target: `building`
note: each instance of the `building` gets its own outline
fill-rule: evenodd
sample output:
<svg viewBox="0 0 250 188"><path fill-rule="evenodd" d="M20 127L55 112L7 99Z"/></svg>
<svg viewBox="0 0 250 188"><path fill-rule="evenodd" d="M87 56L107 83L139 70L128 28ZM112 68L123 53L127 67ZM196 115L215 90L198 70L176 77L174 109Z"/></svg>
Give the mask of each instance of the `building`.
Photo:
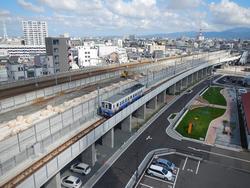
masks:
<svg viewBox="0 0 250 188"><path fill-rule="evenodd" d="M241 95L243 96L241 96L242 102L242 107L243 119L244 119L243 121L245 129L248 146L248 149L250 149L250 99L249 101L250 97L250 92L247 93Z"/></svg>
<svg viewBox="0 0 250 188"><path fill-rule="evenodd" d="M78 52L78 64L80 67L95 66L97 65L99 61L98 54L98 49L96 47L88 46L80 46L76 47L76 48Z"/></svg>
<svg viewBox="0 0 250 188"><path fill-rule="evenodd" d="M23 45L0 45L0 55L11 56L29 57L36 56L36 55L45 54L46 52L45 46L41 46Z"/></svg>
<svg viewBox="0 0 250 188"><path fill-rule="evenodd" d="M108 45L110 46L104 45L98 45L98 56L101 57L105 57L109 55L113 52L116 52L118 48L118 46L112 46Z"/></svg>
<svg viewBox="0 0 250 188"><path fill-rule="evenodd" d="M70 39L67 37L48 37L45 39L46 47L46 52L47 56L52 56L53 66L54 72L62 72L69 71L71 68L73 62L73 58L71 53L70 50Z"/></svg>
<svg viewBox="0 0 250 188"><path fill-rule="evenodd" d="M22 80L26 78L27 78L27 70L26 72L24 64L16 63L8 63L7 65L6 63L6 68L9 81L10 80Z"/></svg>
<svg viewBox="0 0 250 188"><path fill-rule="evenodd" d="M27 45L45 45L45 38L48 37L48 31L47 22L43 21L22 21L23 33L26 46Z"/></svg>
<svg viewBox="0 0 250 188"><path fill-rule="evenodd" d="M158 45L158 44L154 42L151 44L147 44L147 51L151 54L153 54L154 51L163 51L164 55L165 54L166 46L164 45Z"/></svg>

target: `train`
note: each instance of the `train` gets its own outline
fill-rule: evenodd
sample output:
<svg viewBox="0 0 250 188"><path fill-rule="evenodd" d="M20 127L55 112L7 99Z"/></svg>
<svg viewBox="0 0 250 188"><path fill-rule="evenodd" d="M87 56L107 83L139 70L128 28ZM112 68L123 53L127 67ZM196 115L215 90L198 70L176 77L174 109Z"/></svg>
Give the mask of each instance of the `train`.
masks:
<svg viewBox="0 0 250 188"><path fill-rule="evenodd" d="M103 101L101 101L101 104L98 110L98 113L103 116L106 117L111 117L128 106L129 105L143 96L146 87L142 84L139 83L131 87L126 89L119 93Z"/></svg>

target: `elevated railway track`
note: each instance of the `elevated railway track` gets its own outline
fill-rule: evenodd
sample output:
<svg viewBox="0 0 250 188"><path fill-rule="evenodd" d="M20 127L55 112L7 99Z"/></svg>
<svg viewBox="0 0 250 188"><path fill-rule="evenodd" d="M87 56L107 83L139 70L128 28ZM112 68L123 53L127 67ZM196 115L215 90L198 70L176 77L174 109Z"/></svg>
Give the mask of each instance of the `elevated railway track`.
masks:
<svg viewBox="0 0 250 188"><path fill-rule="evenodd" d="M23 81L19 81L12 83L7 83L4 85L0 85L0 100L4 99L21 94L41 89L59 84L62 84L68 82L82 79L87 78L91 76L95 76L107 73L109 73L121 70L126 70L129 68L133 68L147 64L153 63L154 61L149 60L146 60L135 63L133 63L118 65L114 65L108 66L101 68L96 68L92 70L84 71L80 71L72 72L61 74L51 76L47 76L42 78ZM161 59L156 62L159 62L164 60L179 59L187 56L180 56L178 57L173 57Z"/></svg>

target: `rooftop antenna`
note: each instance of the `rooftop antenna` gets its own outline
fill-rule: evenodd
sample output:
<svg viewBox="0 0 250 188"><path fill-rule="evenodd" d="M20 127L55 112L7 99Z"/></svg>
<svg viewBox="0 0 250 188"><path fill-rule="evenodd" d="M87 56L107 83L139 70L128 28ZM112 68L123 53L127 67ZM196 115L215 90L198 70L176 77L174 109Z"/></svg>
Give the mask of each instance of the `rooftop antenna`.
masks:
<svg viewBox="0 0 250 188"><path fill-rule="evenodd" d="M8 38L6 26L4 19L3 21L3 38L6 39Z"/></svg>

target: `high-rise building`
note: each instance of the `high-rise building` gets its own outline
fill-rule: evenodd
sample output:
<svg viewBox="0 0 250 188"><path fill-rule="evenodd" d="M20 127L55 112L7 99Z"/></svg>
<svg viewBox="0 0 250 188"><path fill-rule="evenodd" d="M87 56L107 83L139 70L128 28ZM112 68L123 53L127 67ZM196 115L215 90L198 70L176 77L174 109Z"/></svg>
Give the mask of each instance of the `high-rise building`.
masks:
<svg viewBox="0 0 250 188"><path fill-rule="evenodd" d="M45 45L45 37L48 37L48 31L47 22L43 21L22 21L23 33L24 35L25 45Z"/></svg>
<svg viewBox="0 0 250 188"><path fill-rule="evenodd" d="M64 37L46 37L46 55L52 59L54 71L55 73L58 72L62 72L69 71L71 68L73 61L72 54L70 50L71 49L70 44L70 38Z"/></svg>

